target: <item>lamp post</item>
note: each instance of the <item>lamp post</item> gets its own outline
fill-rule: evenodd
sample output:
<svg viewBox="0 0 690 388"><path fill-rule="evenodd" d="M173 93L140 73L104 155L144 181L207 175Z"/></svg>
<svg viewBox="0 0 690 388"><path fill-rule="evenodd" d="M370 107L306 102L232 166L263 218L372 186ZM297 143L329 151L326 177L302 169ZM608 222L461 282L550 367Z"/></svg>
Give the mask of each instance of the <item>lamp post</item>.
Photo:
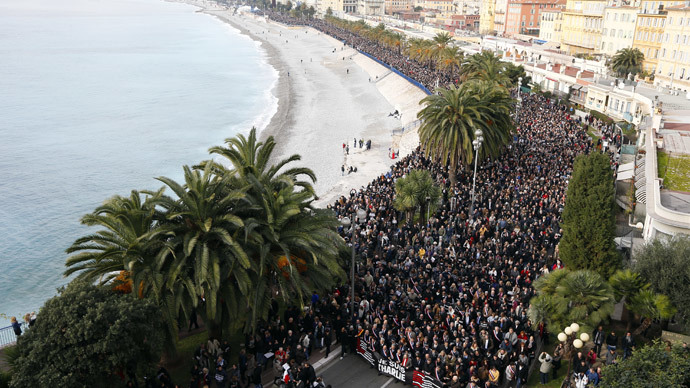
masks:
<svg viewBox="0 0 690 388"><path fill-rule="evenodd" d="M354 292L355 286L355 248L356 228L357 224L360 224L366 220L366 212L362 209L357 209L353 211L352 220L345 216L341 221L342 225L346 227L351 226L351 275L351 288L350 292L351 302L351 315L350 315L352 323L354 323L355 305L355 296Z"/></svg>
<svg viewBox="0 0 690 388"><path fill-rule="evenodd" d="M568 353L568 371L565 379L569 382L573 359L574 353L577 350L581 349L589 339L589 335L584 332L580 334L579 338L577 338L577 333L580 328L576 322L566 327L563 332L559 333L557 337L560 342L564 344L565 351Z"/></svg>
<svg viewBox="0 0 690 388"><path fill-rule="evenodd" d="M430 204L431 197L429 196L426 197L427 205L427 214L426 221L428 222L429 220Z"/></svg>
<svg viewBox="0 0 690 388"><path fill-rule="evenodd" d="M483 133L480 128L474 132L475 138L472 143L475 151L474 169L473 186L472 188L471 199L470 216L472 216L474 210L475 194L476 183L477 167L478 152L483 142Z"/></svg>

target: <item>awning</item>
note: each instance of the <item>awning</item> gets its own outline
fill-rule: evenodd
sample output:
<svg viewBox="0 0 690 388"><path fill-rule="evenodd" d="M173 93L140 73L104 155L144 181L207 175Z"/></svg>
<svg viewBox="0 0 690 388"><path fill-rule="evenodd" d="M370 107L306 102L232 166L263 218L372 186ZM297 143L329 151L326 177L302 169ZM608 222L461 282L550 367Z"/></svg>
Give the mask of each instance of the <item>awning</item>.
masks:
<svg viewBox="0 0 690 388"><path fill-rule="evenodd" d="M574 84L576 85L573 85L572 84L571 89L576 90L580 90L582 87L582 85Z"/></svg>
<svg viewBox="0 0 690 388"><path fill-rule="evenodd" d="M633 165L635 164L634 162L630 162L630 163L621 164L618 169L618 172L633 170L635 166Z"/></svg>
<svg viewBox="0 0 690 388"><path fill-rule="evenodd" d="M558 81L548 77L545 78L548 80L554 82L558 82Z"/></svg>
<svg viewBox="0 0 690 388"><path fill-rule="evenodd" d="M619 171L616 180L618 181L623 180L627 180L632 178L634 174L634 170L629 170L627 171Z"/></svg>

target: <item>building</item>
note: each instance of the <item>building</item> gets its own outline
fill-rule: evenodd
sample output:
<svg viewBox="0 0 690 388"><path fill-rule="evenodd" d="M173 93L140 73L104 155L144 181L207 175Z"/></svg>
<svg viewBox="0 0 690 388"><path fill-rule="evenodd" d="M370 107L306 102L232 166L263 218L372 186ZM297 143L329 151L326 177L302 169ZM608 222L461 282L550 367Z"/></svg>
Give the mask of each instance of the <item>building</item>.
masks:
<svg viewBox="0 0 690 388"><path fill-rule="evenodd" d="M480 28L479 30L481 34L489 34L495 31L494 20L495 0L482 0L480 6Z"/></svg>
<svg viewBox="0 0 690 388"><path fill-rule="evenodd" d="M658 62L658 57L662 42L667 14L663 4L652 7L646 5L652 2L644 2L640 12L637 16L636 30L633 42L633 48L639 49L644 55L645 59L643 65L644 70L654 75Z"/></svg>
<svg viewBox="0 0 690 388"><path fill-rule="evenodd" d="M357 7L356 11L358 14L372 16L383 16L384 12L384 0L357 0Z"/></svg>
<svg viewBox="0 0 690 388"><path fill-rule="evenodd" d="M346 13L356 13L357 11L358 0L341 0L343 1L343 5L342 10Z"/></svg>
<svg viewBox="0 0 690 388"><path fill-rule="evenodd" d="M548 9L542 10L541 15L539 34L539 39L544 41L560 43L561 41L562 24L563 18L562 9L558 8L554 8L552 9Z"/></svg>
<svg viewBox="0 0 690 388"><path fill-rule="evenodd" d="M494 30L499 36L503 36L505 34L506 20L507 16L508 0L495 0L494 17Z"/></svg>
<svg viewBox="0 0 690 388"><path fill-rule="evenodd" d="M384 9L385 13L389 15L398 14L404 12L409 12L413 11L413 0L385 0L384 5Z"/></svg>
<svg viewBox="0 0 690 388"><path fill-rule="evenodd" d="M317 13L321 15L325 15L330 7L333 14L340 17L342 16L343 8L343 0L316 0L316 9Z"/></svg>
<svg viewBox="0 0 690 388"><path fill-rule="evenodd" d="M679 89L686 93L690 92L690 2L682 5L672 6L665 8L668 12L665 25L665 31L662 38L661 49L658 58L658 62L657 71L655 75L655 84L674 89Z"/></svg>
<svg viewBox="0 0 690 388"><path fill-rule="evenodd" d="M607 55L612 56L620 49L633 47L633 43L636 27L637 15L640 9L639 7L625 6L615 6L613 7L606 7L604 11L604 26L602 30L602 37L600 51Z"/></svg>
<svg viewBox="0 0 690 388"><path fill-rule="evenodd" d="M477 0L454 0L455 12L462 15L479 15L480 13L481 1Z"/></svg>
<svg viewBox="0 0 690 388"><path fill-rule="evenodd" d="M545 10L559 9L565 5L565 0L509 0L508 5L508 9L506 17L505 32L506 36L526 35L539 36L541 13Z"/></svg>
<svg viewBox="0 0 690 388"><path fill-rule="evenodd" d="M566 8L563 12L562 37L562 44L561 48L572 55L577 54L594 54L598 52L601 46L601 35L603 27L603 20L604 10L607 4L605 0L567 0Z"/></svg>
<svg viewBox="0 0 690 388"><path fill-rule="evenodd" d="M433 10L440 14L444 16L449 16L455 13L455 5L453 0L426 0L420 3L424 10Z"/></svg>

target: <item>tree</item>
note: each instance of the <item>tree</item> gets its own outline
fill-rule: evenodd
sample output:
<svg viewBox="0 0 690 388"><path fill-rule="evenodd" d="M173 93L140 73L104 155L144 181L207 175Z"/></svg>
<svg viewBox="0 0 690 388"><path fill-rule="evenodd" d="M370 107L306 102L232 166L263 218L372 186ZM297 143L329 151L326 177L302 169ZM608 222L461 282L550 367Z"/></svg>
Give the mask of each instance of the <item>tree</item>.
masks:
<svg viewBox="0 0 690 388"><path fill-rule="evenodd" d="M249 276L251 264L239 239L245 235L244 222L236 213L244 194L243 189L231 184L230 177L218 176L212 172L213 164L207 163L203 170L194 170L187 166L184 167L184 185L165 177L156 178L172 190L175 197L163 196L156 202L165 212L165 224L162 228L167 236L166 246L159 254L159 262L169 268L169 282L180 281L184 287L177 289L178 293L183 293L195 308L204 297L204 307L200 312L214 337L220 337L224 328L243 314L251 287ZM185 317L189 315L185 305L180 306Z"/></svg>
<svg viewBox="0 0 690 388"><path fill-rule="evenodd" d="M612 59L610 64L613 71L620 77L626 78L631 72L633 76L641 72L644 59L644 54L637 48L623 48L617 52Z"/></svg>
<svg viewBox="0 0 690 388"><path fill-rule="evenodd" d="M412 217L418 208L420 210L420 218L425 218L427 211L435 210L441 196L441 190L435 183L429 171L425 170L411 170L406 176L396 180L395 184L396 194L394 204L397 210L407 212L408 221L412 221Z"/></svg>
<svg viewBox="0 0 690 388"><path fill-rule="evenodd" d="M652 291L647 289L643 289L632 297L628 305L630 310L642 317L643 322L633 334L638 335L651 326L653 320L658 319L669 319L673 317L677 311L673 306L667 296L662 294L656 294Z"/></svg>
<svg viewBox="0 0 690 388"><path fill-rule="evenodd" d="M414 6L414 11L417 12L421 12L423 9L423 7L421 6L416 6L415 8Z"/></svg>
<svg viewBox="0 0 690 388"><path fill-rule="evenodd" d="M562 227L564 232L558 247L560 256L566 266L576 269L589 269L597 272L607 279L620 267L620 254L616 251L614 242L615 224L615 210L613 177L609 157L601 152L595 152L588 155L580 155L576 157L571 180L568 187L563 215Z"/></svg>
<svg viewBox="0 0 690 388"><path fill-rule="evenodd" d="M300 160L300 155L294 155L271 164L273 150L276 144L272 136L262 142L258 141L255 129L251 129L248 137L241 135L226 140L226 147L214 147L210 151L228 159L232 166L222 172L225 179L236 180L238 185L245 187L243 205L236 213L245 221L245 235L241 242L250 259L252 270L250 280L252 287L248 305L251 315L249 326L254 330L257 319L267 317L271 301L278 296L287 303L301 305L306 295L310 295L312 290L325 291L331 289L344 274L337 261L340 250L344 247L344 241L336 232L339 223L331 211L314 209L311 204L315 199L312 183L317 181L313 171L302 167L290 167L289 164Z"/></svg>
<svg viewBox="0 0 690 388"><path fill-rule="evenodd" d="M326 11L326 16L332 17L331 16L333 15L333 11L332 11L331 7L328 7Z"/></svg>
<svg viewBox="0 0 690 388"><path fill-rule="evenodd" d="M158 307L152 301L116 293L109 289L91 285L82 281L74 281L58 291L59 295L48 300L40 312L40 317L32 328L18 339L17 348L20 353L15 363L11 387L43 386L48 387L77 387L86 384L102 387L123 387L122 374L134 379L136 374L154 366L159 361L163 340L163 325Z"/></svg>
<svg viewBox="0 0 690 388"><path fill-rule="evenodd" d="M433 160L449 166L451 185L455 186L457 179L456 173L457 167L462 164L469 169L474 158L472 142L475 138L475 131L479 129L483 131L484 142L479 153L480 158L498 156L505 145L512 140L511 132L514 128L510 114L513 101L505 88L499 87L492 82L478 81L464 82L460 87L451 86L447 89L439 89L437 94L427 96L420 103L425 106L417 115L423 121L419 131L420 141L424 153Z"/></svg>
<svg viewBox="0 0 690 388"><path fill-rule="evenodd" d="M605 366L602 371L602 378L599 387L604 388L644 388L648 387L665 388L686 387L690 385L690 352L679 345L670 345L661 341L656 341L638 349L629 357L613 365Z"/></svg>
<svg viewBox="0 0 690 388"><path fill-rule="evenodd" d="M641 291L646 289L650 286L639 274L628 269L624 270L620 270L613 274L608 282L612 285L616 302L625 301L628 312L626 331L629 331L631 327L633 319L633 312L630 306L630 301Z"/></svg>
<svg viewBox="0 0 690 388"><path fill-rule="evenodd" d="M534 287L538 295L531 300L528 314L535 326L540 322L544 322L558 331L573 322L580 324L583 332L588 332L602 322L607 320L613 311L615 302L613 289L598 273L586 270L574 271L566 269L560 269L538 278L534 283Z"/></svg>
<svg viewBox="0 0 690 388"><path fill-rule="evenodd" d="M504 71L506 64L490 51L482 51L482 52L466 57L460 69L460 76L466 80L476 79L494 82L504 87L510 86L510 80Z"/></svg>
<svg viewBox="0 0 690 388"><path fill-rule="evenodd" d="M527 86L531 81L531 77L527 75L522 65L517 66L512 63L506 63L503 70L505 74L508 78L510 82L510 86L517 86L519 78L522 78L522 85Z"/></svg>
<svg viewBox="0 0 690 388"><path fill-rule="evenodd" d="M646 244L640 251L635 254L635 261L634 270L641 274L650 284L653 291L668 296L671 302L678 310L676 317L687 327L690 320L690 238L679 235L669 240L657 239Z"/></svg>

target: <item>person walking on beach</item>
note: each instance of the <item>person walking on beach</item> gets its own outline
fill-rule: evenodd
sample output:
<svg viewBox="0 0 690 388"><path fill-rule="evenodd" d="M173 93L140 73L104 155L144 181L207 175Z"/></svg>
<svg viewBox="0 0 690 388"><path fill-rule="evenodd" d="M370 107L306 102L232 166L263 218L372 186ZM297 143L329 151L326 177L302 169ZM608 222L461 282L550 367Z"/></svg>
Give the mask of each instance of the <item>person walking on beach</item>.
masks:
<svg viewBox="0 0 690 388"><path fill-rule="evenodd" d="M345 149L346 151L346 155L349 155L349 145L347 145Z"/></svg>
<svg viewBox="0 0 690 388"><path fill-rule="evenodd" d="M343 164L341 167L341 176L344 176L345 169L345 165Z"/></svg>

